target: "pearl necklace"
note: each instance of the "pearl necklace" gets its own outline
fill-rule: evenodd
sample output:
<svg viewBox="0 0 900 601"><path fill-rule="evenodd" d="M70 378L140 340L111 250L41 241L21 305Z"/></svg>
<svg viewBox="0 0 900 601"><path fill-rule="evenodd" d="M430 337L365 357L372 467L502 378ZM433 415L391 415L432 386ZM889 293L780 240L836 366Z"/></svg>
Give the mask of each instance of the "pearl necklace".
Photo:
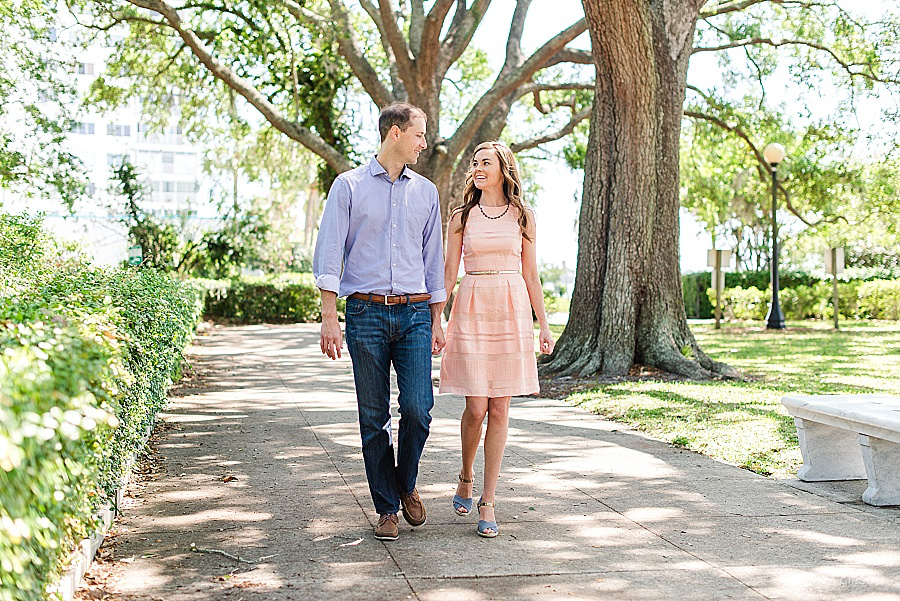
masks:
<svg viewBox="0 0 900 601"><path fill-rule="evenodd" d="M483 216L489 219L495 220L500 218L504 216L508 211L511 203L507 202L505 210L501 214L494 217L487 215L484 211L481 204L478 202L478 206Z"/></svg>

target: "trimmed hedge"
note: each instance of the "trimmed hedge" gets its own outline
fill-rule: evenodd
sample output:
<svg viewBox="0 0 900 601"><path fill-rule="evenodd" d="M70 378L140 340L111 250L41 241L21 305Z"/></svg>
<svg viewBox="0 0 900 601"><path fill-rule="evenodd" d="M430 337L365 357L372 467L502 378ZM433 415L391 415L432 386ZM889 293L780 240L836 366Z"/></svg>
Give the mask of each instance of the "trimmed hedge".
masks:
<svg viewBox="0 0 900 601"><path fill-rule="evenodd" d="M37 219L0 215L0 601L47 599L47 586L58 578L76 542L93 530L96 510L110 499L166 400L167 388L179 372L182 356L200 314L200 296L195 288L152 270L90 268L83 258L59 247L41 229Z"/></svg>
<svg viewBox="0 0 900 601"><path fill-rule="evenodd" d="M245 323L267 322L272 323L307 322L319 321L321 316L321 305L320 294L311 273L299 273L274 276L236 278L231 280L218 280L198 279L192 280L205 294L205 317ZM338 312L342 315L344 303L343 299L338 299Z"/></svg>
<svg viewBox="0 0 900 601"><path fill-rule="evenodd" d="M839 316L848 319L873 319L900 320L900 280L873 280L864 282L838 282L838 304ZM780 289L779 299L782 310L787 319L834 319L833 288L831 282L821 281L811 286L798 286ZM762 320L766 316L772 295L770 286L761 290L755 287L746 288L725 288L722 294L723 314L726 319L751 320ZM711 288L706 291L710 302L715 303L715 291Z"/></svg>

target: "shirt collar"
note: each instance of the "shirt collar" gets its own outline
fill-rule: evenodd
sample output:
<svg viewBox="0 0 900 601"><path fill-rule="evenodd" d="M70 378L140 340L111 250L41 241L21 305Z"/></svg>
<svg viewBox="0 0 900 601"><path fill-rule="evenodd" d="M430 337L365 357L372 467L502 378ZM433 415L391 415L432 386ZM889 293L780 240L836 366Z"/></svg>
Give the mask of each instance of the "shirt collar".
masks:
<svg viewBox="0 0 900 601"><path fill-rule="evenodd" d="M372 158L369 164L369 171L372 176L377 176L381 174L387 175L387 170L378 162L377 155ZM404 168L398 179L401 178L411 179L409 172L409 165L404 165Z"/></svg>

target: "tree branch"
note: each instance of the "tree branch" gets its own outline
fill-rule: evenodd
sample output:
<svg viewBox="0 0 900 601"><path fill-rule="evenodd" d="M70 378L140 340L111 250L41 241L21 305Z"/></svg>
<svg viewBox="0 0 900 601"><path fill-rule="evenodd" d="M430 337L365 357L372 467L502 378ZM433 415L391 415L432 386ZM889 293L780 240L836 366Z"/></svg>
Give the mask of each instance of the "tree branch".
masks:
<svg viewBox="0 0 900 601"><path fill-rule="evenodd" d="M442 56L447 50L440 42L440 32L447 14L453 3L453 0L439 0L429 11L422 28L420 49L416 56L416 69L419 80L416 85L421 89L427 89L435 81L441 81L436 78L437 66Z"/></svg>
<svg viewBox="0 0 900 601"><path fill-rule="evenodd" d="M882 83L899 84L900 80L880 77L870 72L856 71L852 68L861 64L845 62L831 49L821 44L804 40L775 40L768 38L756 37L734 41L714 47L696 47L692 50L692 54L703 52L712 52L753 45L765 45L776 47L791 45L806 46L826 53L831 56L850 77L860 77Z"/></svg>
<svg viewBox="0 0 900 601"><path fill-rule="evenodd" d="M128 0L132 5L158 13L165 19L167 26L175 30L197 58L214 76L243 97L252 105L275 127L319 156L338 172L346 171L351 168L349 161L339 152L314 132L286 118L279 109L267 100L250 82L239 76L225 64L221 62L210 53L192 30L185 28L177 11L162 0Z"/></svg>
<svg viewBox="0 0 900 601"><path fill-rule="evenodd" d="M469 44L489 5L492 0L475 0L470 9L465 9L465 0L459 0L457 11L444 39L440 45L441 49L435 70L438 77L443 78L452 64L456 62Z"/></svg>
<svg viewBox="0 0 900 601"><path fill-rule="evenodd" d="M766 2L781 4L781 0L729 0L721 2L716 2L709 8L700 12L699 19L704 19L733 12L741 11L754 5Z"/></svg>
<svg viewBox="0 0 900 601"><path fill-rule="evenodd" d="M573 114L568 123L557 131L543 136L510 145L511 150L516 153L536 147L544 143L560 139L572 133L577 125L590 117L591 109L592 108L588 107L577 113Z"/></svg>
<svg viewBox="0 0 900 601"><path fill-rule="evenodd" d="M771 167L765 159L762 154L746 133L739 126L730 124L716 117L709 115L693 111L684 111L686 117L708 121L727 131L734 133L743 140L754 154L761 169L760 178L766 180L766 173L771 174ZM810 227L814 227L824 223L834 223L843 217L837 217L829 219L824 218L814 222L808 221L792 204L789 193L784 187L782 182L777 182L776 187L784 196L787 209L806 225Z"/></svg>
<svg viewBox="0 0 900 601"><path fill-rule="evenodd" d="M376 71L368 61L361 50L352 28L345 8L341 0L328 0L332 11L332 17L340 29L344 31L346 35L336 35L340 54L344 57L354 74L360 82L367 93L378 106L382 107L390 104L393 100L392 94L381 81ZM287 0L281 0L295 16L307 14L301 11L296 13Z"/></svg>
<svg viewBox="0 0 900 601"><path fill-rule="evenodd" d="M520 86L518 91L520 97L542 91L554 91L577 90L592 90L596 87L594 83L576 83L554 84L539 84L531 82Z"/></svg>
<svg viewBox="0 0 900 601"><path fill-rule="evenodd" d="M379 11L370 0L360 0L360 4L375 24L379 32L379 38L383 49L387 58L392 85L395 99L399 98L403 100L407 100L407 94L405 85L400 75L396 59L387 37L383 20Z"/></svg>
<svg viewBox="0 0 900 601"><path fill-rule="evenodd" d="M555 36L536 51L519 67L505 75L499 76L492 86L476 103L453 135L447 142L449 156L456 157L468 144L480 125L490 112L492 106L499 100L512 92L529 78L547 62L549 58L558 52L573 39L585 31L587 27L586 20L581 19Z"/></svg>
<svg viewBox="0 0 900 601"><path fill-rule="evenodd" d="M422 46L434 48L440 48L440 33L447 15L455 0L437 0L424 19L420 36L420 50ZM465 2L463 2L462 7L464 9Z"/></svg>
<svg viewBox="0 0 900 601"><path fill-rule="evenodd" d="M511 21L508 38L506 46L506 52L505 63L501 70L501 74L518 66L522 63L523 57L521 46L521 39L524 29L525 21L530 4L532 0L517 0L516 7Z"/></svg>
<svg viewBox="0 0 900 601"><path fill-rule="evenodd" d="M591 52L583 50L564 48L551 58L543 67L546 68L561 63L589 64L593 66L593 57Z"/></svg>
<svg viewBox="0 0 900 601"><path fill-rule="evenodd" d="M411 0L411 14L409 30L409 37L411 49L414 56L418 56L421 50L422 37L425 17L424 4L423 0Z"/></svg>
<svg viewBox="0 0 900 601"><path fill-rule="evenodd" d="M396 59L400 77L403 81L408 82L414 81L414 77L415 69L413 64L414 59L398 25L391 4L391 0L378 0L378 4L384 28L384 33Z"/></svg>

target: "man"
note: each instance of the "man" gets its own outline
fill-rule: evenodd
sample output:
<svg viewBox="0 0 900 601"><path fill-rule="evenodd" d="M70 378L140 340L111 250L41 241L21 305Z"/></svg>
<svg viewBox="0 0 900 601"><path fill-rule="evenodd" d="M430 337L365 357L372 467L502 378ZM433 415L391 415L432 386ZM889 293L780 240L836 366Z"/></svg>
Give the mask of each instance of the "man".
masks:
<svg viewBox="0 0 900 601"><path fill-rule="evenodd" d="M368 164L339 175L330 190L320 226L314 258L314 272L322 300L321 351L332 359L340 358L343 340L336 312L336 296L346 296L346 337L354 371L363 455L370 491L379 519L374 534L379 540L396 540L399 535L398 511L402 508L405 521L414 526L424 525L427 515L416 489L419 460L430 429L432 403L431 356L445 346L439 310L444 300L442 232L438 194L434 184L407 167L417 162L419 154L426 148L426 116L420 108L398 102L383 109L379 115L380 151ZM400 413L396 465L391 430L389 369L392 362L397 375Z"/></svg>

